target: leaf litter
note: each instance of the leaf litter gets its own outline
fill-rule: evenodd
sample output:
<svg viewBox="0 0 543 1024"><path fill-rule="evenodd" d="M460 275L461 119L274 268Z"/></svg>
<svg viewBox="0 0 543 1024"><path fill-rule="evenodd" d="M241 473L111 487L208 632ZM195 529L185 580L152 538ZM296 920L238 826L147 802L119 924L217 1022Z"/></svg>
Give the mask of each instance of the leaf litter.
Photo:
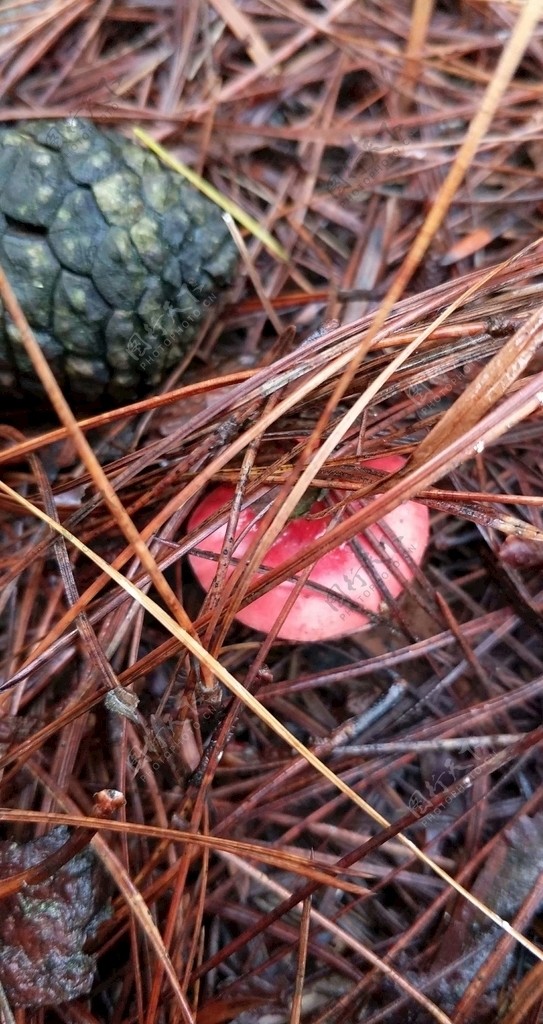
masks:
<svg viewBox="0 0 543 1024"><path fill-rule="evenodd" d="M192 635L300 741L442 869L541 948L540 845L541 547L543 372L540 344L541 218L540 5L405 6L241 4L238 11L218 0L195 13L190 4L149 6L75 5L12 4L1 31L2 119L87 115L128 132L138 125L265 227L290 255L286 266L253 237L244 238L247 266L182 371L157 395L124 410L99 411L81 428L99 457L90 465L73 422L26 418L4 430L0 462L6 483L44 508L56 508L64 526L190 625ZM346 1021L533 1021L543 1001L542 965L396 841L233 696L229 698L164 625L66 542L63 555L44 526L1 493L2 758L5 841L23 854L29 843L57 842L63 814L87 820L94 790L114 784L127 798L122 830L103 831L92 842L120 892L96 933L74 923L74 956L95 957L100 973L52 1000L51 1019L166 1021L173 1006L185 1022L304 1020L304 1024ZM367 631L333 644L286 646L231 624L236 604L274 584L273 576L219 597L211 612L187 569L185 555L197 541L184 528L193 502L211 480L267 489L283 515L307 481L369 500L361 519L343 519L336 538L344 541L407 495L427 501L433 516L432 547L405 601L392 604ZM385 479L364 475L363 462L389 453L409 458L405 473ZM119 685L140 699L136 721L106 709L102 699ZM153 824L210 839L213 849L149 832ZM28 1007L45 1005L41 980L29 964ZM336 867L356 892L323 881L324 865ZM220 846L228 838L244 843L241 857L228 860ZM276 343L279 332L295 325L304 345ZM315 551L277 571L288 577L316 557ZM207 401L183 419L191 396L204 394ZM304 881L279 857L288 849ZM28 839L38 810L43 834ZM103 500L104 475L118 497ZM17 994L5 977L6 997L17 1007ZM65 923L77 918L74 892ZM53 445L69 444L58 463Z"/></svg>

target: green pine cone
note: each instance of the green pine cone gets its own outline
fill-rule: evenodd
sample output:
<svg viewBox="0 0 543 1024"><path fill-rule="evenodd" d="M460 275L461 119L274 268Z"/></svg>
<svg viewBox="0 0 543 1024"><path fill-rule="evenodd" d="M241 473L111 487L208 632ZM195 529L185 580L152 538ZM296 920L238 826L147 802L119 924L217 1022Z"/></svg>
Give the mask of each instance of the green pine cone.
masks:
<svg viewBox="0 0 543 1024"><path fill-rule="evenodd" d="M90 402L103 399L125 402L158 384L178 361L197 334L202 319L217 300L219 289L232 281L238 255L218 208L149 153L116 132L101 130L88 121L69 119L56 121L31 121L0 127L0 261L58 380L68 393ZM15 326L0 302L0 391L10 396L41 395L41 388Z"/></svg>

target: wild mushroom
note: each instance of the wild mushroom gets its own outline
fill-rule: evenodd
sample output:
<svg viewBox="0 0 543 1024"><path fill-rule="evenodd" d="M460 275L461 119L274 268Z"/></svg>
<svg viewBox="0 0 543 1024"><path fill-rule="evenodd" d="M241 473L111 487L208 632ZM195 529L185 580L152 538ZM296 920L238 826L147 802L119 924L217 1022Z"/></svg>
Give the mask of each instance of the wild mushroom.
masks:
<svg viewBox="0 0 543 1024"><path fill-rule="evenodd" d="M429 532L429 515L426 505L410 500L401 504L367 530L318 559L279 631L277 638L292 641L323 641L346 635L366 627L371 620L371 614L382 613L386 608L386 599L398 597L413 577L416 565L421 563L427 545ZM268 550L262 569L274 568L324 535L332 520L332 513L316 518L310 518L328 507L319 497L306 513L289 521ZM295 585L287 580L239 611L235 618L253 629L268 632ZM223 547L227 527L223 524L208 535L189 556L191 567L206 592L211 586L216 570L216 559ZM196 507L189 522L189 530L194 530L233 498L234 488L222 484L210 491ZM257 515L252 507L247 507L239 516L233 556L236 562L247 553L258 527ZM405 461L396 455L365 462L366 467L392 473ZM352 504L360 509L359 501Z"/></svg>

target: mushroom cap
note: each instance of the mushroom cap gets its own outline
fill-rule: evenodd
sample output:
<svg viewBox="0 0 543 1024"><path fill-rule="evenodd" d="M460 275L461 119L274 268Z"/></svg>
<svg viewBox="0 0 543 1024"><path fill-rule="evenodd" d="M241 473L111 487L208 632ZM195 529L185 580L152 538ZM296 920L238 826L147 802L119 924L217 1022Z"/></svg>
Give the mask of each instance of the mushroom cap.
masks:
<svg viewBox="0 0 543 1024"><path fill-rule="evenodd" d="M406 559L406 554L417 566L422 561L429 537L429 512L424 504L410 500L399 505L378 522L350 541L343 543L316 561L308 579L278 632L278 638L294 642L323 641L344 636L364 628L371 622L366 613L384 613L387 599L398 597L414 575L414 569ZM327 532L333 518L331 514L312 520L306 516L289 520L266 554L263 569L275 568L301 551ZM267 633L282 609L294 586L288 579L239 611L235 619L252 628ZM222 485L210 491L196 507L189 522L189 530L195 530L222 506L231 502L234 495L234 487ZM234 566L247 552L259 527L253 508L245 508L240 514L235 538L243 535L234 547L232 568L228 569L228 577L234 570ZM216 571L216 559L191 553L188 560L203 589L209 590ZM198 544L198 551L208 556L221 554L227 525L221 525ZM395 471L405 463L398 455L365 462L365 466L389 472ZM308 515L327 509L326 503L319 498L310 507ZM393 543L385 533L383 526L398 540ZM353 502L353 506L361 507L361 502Z"/></svg>

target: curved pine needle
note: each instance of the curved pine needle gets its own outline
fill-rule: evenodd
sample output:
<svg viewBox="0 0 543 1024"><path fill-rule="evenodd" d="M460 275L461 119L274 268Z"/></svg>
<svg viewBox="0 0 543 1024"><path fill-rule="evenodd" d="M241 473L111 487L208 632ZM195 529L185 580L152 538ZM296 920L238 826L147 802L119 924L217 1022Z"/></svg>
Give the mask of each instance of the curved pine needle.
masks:
<svg viewBox="0 0 543 1024"><path fill-rule="evenodd" d="M234 695L291 748L295 750L332 785L384 829L392 824L349 786L326 765L273 715L184 629L163 609L91 549L45 513L0 480L0 490L8 495L28 512L34 515L70 542L113 580L159 622L227 687ZM405 835L399 831L397 839L413 855L478 910L530 952L543 963L543 951L461 885Z"/></svg>
<svg viewBox="0 0 543 1024"><path fill-rule="evenodd" d="M284 248L274 239L272 235L253 218L193 170L173 156L152 138L148 133L141 129L135 127L134 132L135 136L157 155L161 161L184 177L199 190L250 232L277 258L283 261L288 261L288 255Z"/></svg>

